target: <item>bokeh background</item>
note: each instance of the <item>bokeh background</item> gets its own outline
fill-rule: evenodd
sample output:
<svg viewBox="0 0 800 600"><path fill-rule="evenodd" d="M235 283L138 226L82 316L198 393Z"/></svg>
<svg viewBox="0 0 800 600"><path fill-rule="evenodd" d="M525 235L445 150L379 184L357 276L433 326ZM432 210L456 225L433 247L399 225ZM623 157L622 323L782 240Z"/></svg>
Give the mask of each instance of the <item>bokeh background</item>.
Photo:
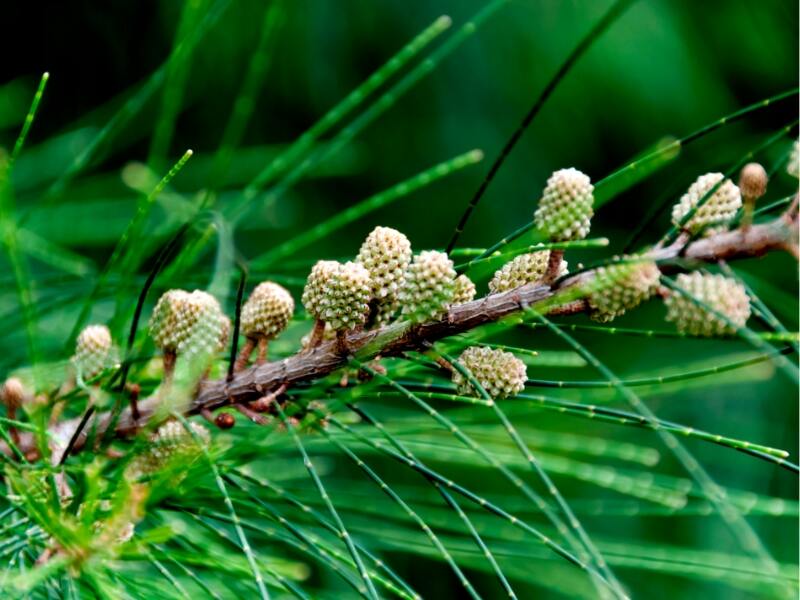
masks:
<svg viewBox="0 0 800 600"><path fill-rule="evenodd" d="M42 71L52 74L40 111L13 176L20 225L71 254L87 271L69 276L34 257L29 260L37 298L42 304L39 337L43 354L62 359L80 303L133 214L142 182L159 176L189 147L196 154L158 202L148 226L165 241L171 231L158 228L206 190L212 157L219 146L264 23L265 2L249 0L232 1L192 51L187 70L172 75L98 151L88 167L54 194L52 185L152 73L166 62L180 32L193 30L215 2L142 1L138 2L7 2L0 26L0 148L11 149ZM798 6L787 0L639 0L605 33L564 79L512 153L467 226L459 244L484 248L529 220L545 180L553 170L574 165L597 181L664 140L680 137L745 106L798 86ZM257 195L234 233L235 246L243 258L252 258L365 198L446 159L476 148L486 153L484 161L441 180L349 226L290 257L296 260L350 256L373 225L388 225L406 232L416 249L443 247L490 164L536 97L584 33L603 15L610 3L596 0L512 0L364 131L273 203ZM489 0L291 0L273 34L269 61L240 144L234 150L215 206L221 207L241 196L243 186L279 152L421 30L444 13L452 18L454 31L487 4ZM796 96L705 137L600 209L592 233L610 238L609 248L567 253L572 263L620 253L638 231L636 247L655 241L669 226L667 207L703 172L726 170L799 114ZM790 450L797 459L797 389L768 363L689 383L649 388L642 395L662 418ZM750 355L746 343L635 338L583 333L579 339L621 375L680 371ZM703 515L672 519L630 515L589 519L592 532L712 551L733 543L721 520ZM796 501L798 479L789 473L726 449L686 442L721 484ZM787 254L736 263L735 268L791 331L797 331L797 264ZM732 594L728 588L692 574L631 568L623 573L644 598L668 598ZM6 255L0 258L1 372L26 362L24 336ZM788 516L751 518L774 557L790 565L797 562L797 510ZM450 575L438 562L408 560L401 569L429 597L458 597ZM533 428L584 431L659 445L650 434L594 426L540 413L518 416ZM791 194L798 184L779 169L797 130L755 157L774 173L767 198L773 201ZM664 329L662 306L652 303L619 322L622 326ZM597 379L593 371L538 367L531 361L531 377ZM215 254L211 247L190 279L203 287L212 280ZM536 331L520 342L533 349L564 349L557 340ZM175 107L174 132L162 138L154 134L170 101ZM111 289L93 308L92 320L107 320L113 311ZM568 496L592 499L592 491L570 480L562 482ZM281 272L298 296L303 272ZM680 472L663 449L659 470ZM60 303L49 283L56 281L65 295Z"/></svg>

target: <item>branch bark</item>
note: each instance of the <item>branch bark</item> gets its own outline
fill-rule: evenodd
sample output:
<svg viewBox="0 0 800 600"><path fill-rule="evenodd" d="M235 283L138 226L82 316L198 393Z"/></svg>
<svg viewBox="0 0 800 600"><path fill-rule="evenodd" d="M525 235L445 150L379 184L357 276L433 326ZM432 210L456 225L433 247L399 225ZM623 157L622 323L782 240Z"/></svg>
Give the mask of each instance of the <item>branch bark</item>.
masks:
<svg viewBox="0 0 800 600"><path fill-rule="evenodd" d="M422 347L423 342L433 342L507 317L552 298L558 292L592 276L590 272L566 279L557 288L533 283L507 292L492 295L451 308L443 319L412 327L405 323L394 323L377 330L352 332L346 337L345 346L350 354L363 361L379 356L396 356ZM341 352L342 345L334 339L279 361L258 365L239 372L230 383L224 379L203 382L187 410L187 415L213 410L226 405L241 405L257 399L283 386L318 379L346 365L350 357ZM680 243L651 251L647 256L659 262L671 261L678 258L691 261L710 262L760 256L770 251L783 250L796 254L798 243L797 212L793 210L771 222L719 234L684 245ZM120 436L130 435L140 428L155 414L162 399L154 396L138 404L140 418L134 421L130 408L124 410L115 425L115 435ZM571 298L569 302L549 309L549 314L574 314L589 309L585 301ZM56 424L53 431L62 437L76 430L80 419L73 419ZM112 415L106 412L96 416L96 435L102 435L112 422ZM35 449L33 434L20 434L19 448L25 453ZM76 441L74 449L78 450L86 444L86 431ZM678 268L673 263L662 265L662 271L669 272ZM0 450L11 456L10 448L0 443Z"/></svg>

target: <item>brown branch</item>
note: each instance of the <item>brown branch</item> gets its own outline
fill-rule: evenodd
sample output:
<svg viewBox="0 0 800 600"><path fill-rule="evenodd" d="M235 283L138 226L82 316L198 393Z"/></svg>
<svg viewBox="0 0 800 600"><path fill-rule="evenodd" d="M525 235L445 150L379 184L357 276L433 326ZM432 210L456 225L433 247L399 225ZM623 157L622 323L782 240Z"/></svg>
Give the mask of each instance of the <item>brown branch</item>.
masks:
<svg viewBox="0 0 800 600"><path fill-rule="evenodd" d="M376 330L351 332L342 339L326 341L283 360L255 366L240 372L229 382L224 378L202 383L185 414L195 414L213 410L232 403L249 418L263 420L261 416L249 410L247 404L278 388L320 378L345 366L352 355L365 362L378 356L398 356L405 352L421 349L424 342L433 342L508 317L552 298L558 292L592 276L590 272L567 279L556 288L539 284L530 284L507 292L490 295L478 300L452 307L443 319L411 327L409 323L394 323ZM679 258L692 261L709 262L759 256L771 250L796 251L798 241L797 216L793 211L767 224L751 226L747 231L738 230L723 233L685 245L681 243L654 250L647 255L659 262ZM587 310L587 302L571 297L565 303L547 308L549 314L572 314ZM116 425L116 435L123 436L134 433L138 425L127 408L121 415ZM139 427L153 415L161 400L157 395L139 403ZM111 422L111 414L104 413L96 416L97 435L102 435ZM35 448L32 433L20 435L20 448L24 454ZM74 431L78 419L58 424L61 431ZM76 451L86 443L85 431L75 442ZM0 450L10 455L8 447L0 444ZM664 271L674 270L674 265L664 265ZM341 353L344 346L349 355Z"/></svg>

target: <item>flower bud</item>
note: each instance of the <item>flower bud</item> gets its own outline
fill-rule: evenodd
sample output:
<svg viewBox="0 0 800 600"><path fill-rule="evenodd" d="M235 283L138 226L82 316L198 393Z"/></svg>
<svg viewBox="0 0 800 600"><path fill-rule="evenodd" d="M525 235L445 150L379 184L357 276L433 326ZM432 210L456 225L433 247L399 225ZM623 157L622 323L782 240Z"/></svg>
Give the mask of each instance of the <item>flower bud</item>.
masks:
<svg viewBox="0 0 800 600"><path fill-rule="evenodd" d="M556 170L548 180L537 209L534 214L535 226L554 241L566 241L584 239L589 232L591 219L593 215L593 187L588 176L574 168Z"/></svg>
<svg viewBox="0 0 800 600"><path fill-rule="evenodd" d="M459 363L466 368L485 391L494 399L514 396L523 390L527 379L526 366L521 360L515 357L512 353L486 347L472 346L464 350L459 358ZM457 369L452 370L452 379L458 389L459 395L479 396L479 392L473 388L468 379L463 376Z"/></svg>
<svg viewBox="0 0 800 600"><path fill-rule="evenodd" d="M5 406L9 409L15 410L23 404L29 396L24 387L20 379L16 377L9 377L0 388L0 398Z"/></svg>
<svg viewBox="0 0 800 600"><path fill-rule="evenodd" d="M736 333L736 328L744 327L751 313L749 298L744 287L733 279L720 275L704 274L693 272L689 274L681 274L675 279L676 286L687 292L690 296L725 316L732 325L722 319L677 290L671 291L664 301L668 311L666 319L675 323L679 331L698 336L720 336Z"/></svg>
<svg viewBox="0 0 800 600"><path fill-rule="evenodd" d="M440 317L446 313L453 300L456 274L452 262L445 253L434 251L423 251L414 258L406 274L406 282L399 296L403 316L415 322L419 323Z"/></svg>
<svg viewBox="0 0 800 600"><path fill-rule="evenodd" d="M275 283L266 281L259 284L252 292L242 308L241 315L241 331L247 337L273 339L286 329L294 311L294 301L290 293L283 287Z"/></svg>
<svg viewBox="0 0 800 600"><path fill-rule="evenodd" d="M743 198L748 201L754 201L761 197L766 193L768 180L767 174L763 166L758 163L749 163L741 169L738 187Z"/></svg>
<svg viewBox="0 0 800 600"><path fill-rule="evenodd" d="M712 188L724 179L724 175L720 173L709 173L699 177L689 188L672 210L672 221L675 226L679 226L693 234L708 226L724 224L734 218L742 204L740 189L727 178L714 192L694 213L685 224L681 222L699 203Z"/></svg>

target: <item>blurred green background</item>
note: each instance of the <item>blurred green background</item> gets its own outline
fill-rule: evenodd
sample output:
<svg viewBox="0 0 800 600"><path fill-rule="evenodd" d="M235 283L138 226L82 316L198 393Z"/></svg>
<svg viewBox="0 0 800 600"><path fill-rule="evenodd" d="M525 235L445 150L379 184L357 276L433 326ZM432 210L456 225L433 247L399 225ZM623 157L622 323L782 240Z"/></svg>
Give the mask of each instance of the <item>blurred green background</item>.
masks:
<svg viewBox="0 0 800 600"><path fill-rule="evenodd" d="M218 3L196 0L189 2L17 2L4 6L0 39L0 148L11 149L42 71L52 74L35 124L13 174L19 225L59 248L72 261L70 273L29 256L40 317L39 340L47 359L63 358L82 299L132 216L139 196L189 147L196 154L159 200L148 225L156 243L164 241L209 186L212 163L262 31L266 3L250 0L231 1L188 58L187 70L168 74L167 80L97 152L90 164L61 190L52 186L123 105L168 58L179 31L191 32ZM544 182L553 170L574 165L597 181L663 140L684 135L742 107L798 86L798 6L787 0L639 0L605 33L564 79L505 164L470 221L459 244L483 248L530 220ZM365 198L446 159L476 148L486 153L484 161L434 183L302 250L292 260L352 256L368 231L377 223L404 230L416 249L443 248L468 201L509 135L576 43L607 10L609 2L590 0L512 0L375 122L273 203L257 195L235 233L235 246L245 259L258 255ZM270 42L271 53L240 144L235 149L215 206L220 209L241 196L243 186L282 149L439 15L450 15L454 31L489 2L485 0L290 0ZM661 418L790 450L797 459L797 391L788 378L766 364L684 384L649 388L642 395ZM726 170L769 136L798 117L795 96L697 141L671 162L597 211L591 234L612 240L608 249L567 252L571 264L621 253L632 235L661 204L671 205L700 173ZM751 351L744 342L632 338L583 333L579 339L621 376L677 372L744 356ZM701 549L725 549L733 543L721 520L704 516L667 519L636 516L589 518L589 530L642 543L685 544ZM726 449L687 441L689 447L720 483L766 495L797 499L797 478L792 474ZM791 331L797 331L797 264L787 254L736 263L735 268ZM632 569L622 575L644 597L751 597L754 590L735 596L709 579ZM0 260L3 288L0 292L0 372L26 363L25 344L13 281L5 255ZM751 518L774 557L789 564L797 562L797 518ZM659 446L652 435L535 412L531 428L582 431ZM402 569L427 597L457 597L450 574L435 562ZM663 307L653 302L614 324L664 330ZM593 371L538 366L532 360L529 376L544 379L598 379ZM205 288L214 276L214 244L186 281ZM668 228L668 211L661 211L643 230L635 247L654 242ZM770 170L778 167L792 142L790 135L756 157ZM779 170L770 182L768 201L789 196L798 183ZM516 341L534 350L565 349L556 339L538 331ZM298 299L305 271L275 265ZM105 322L113 312L111 288L94 307L91 319ZM174 135L157 138L166 106L175 106ZM560 482L567 496L591 499L592 490L570 481ZM680 472L664 449L658 470ZM158 281L156 290L185 283ZM224 301L232 309L235 284ZM563 395L579 402L582 394L572 391ZM120 323L115 334L122 336L129 323ZM148 273L143 268L130 294Z"/></svg>

